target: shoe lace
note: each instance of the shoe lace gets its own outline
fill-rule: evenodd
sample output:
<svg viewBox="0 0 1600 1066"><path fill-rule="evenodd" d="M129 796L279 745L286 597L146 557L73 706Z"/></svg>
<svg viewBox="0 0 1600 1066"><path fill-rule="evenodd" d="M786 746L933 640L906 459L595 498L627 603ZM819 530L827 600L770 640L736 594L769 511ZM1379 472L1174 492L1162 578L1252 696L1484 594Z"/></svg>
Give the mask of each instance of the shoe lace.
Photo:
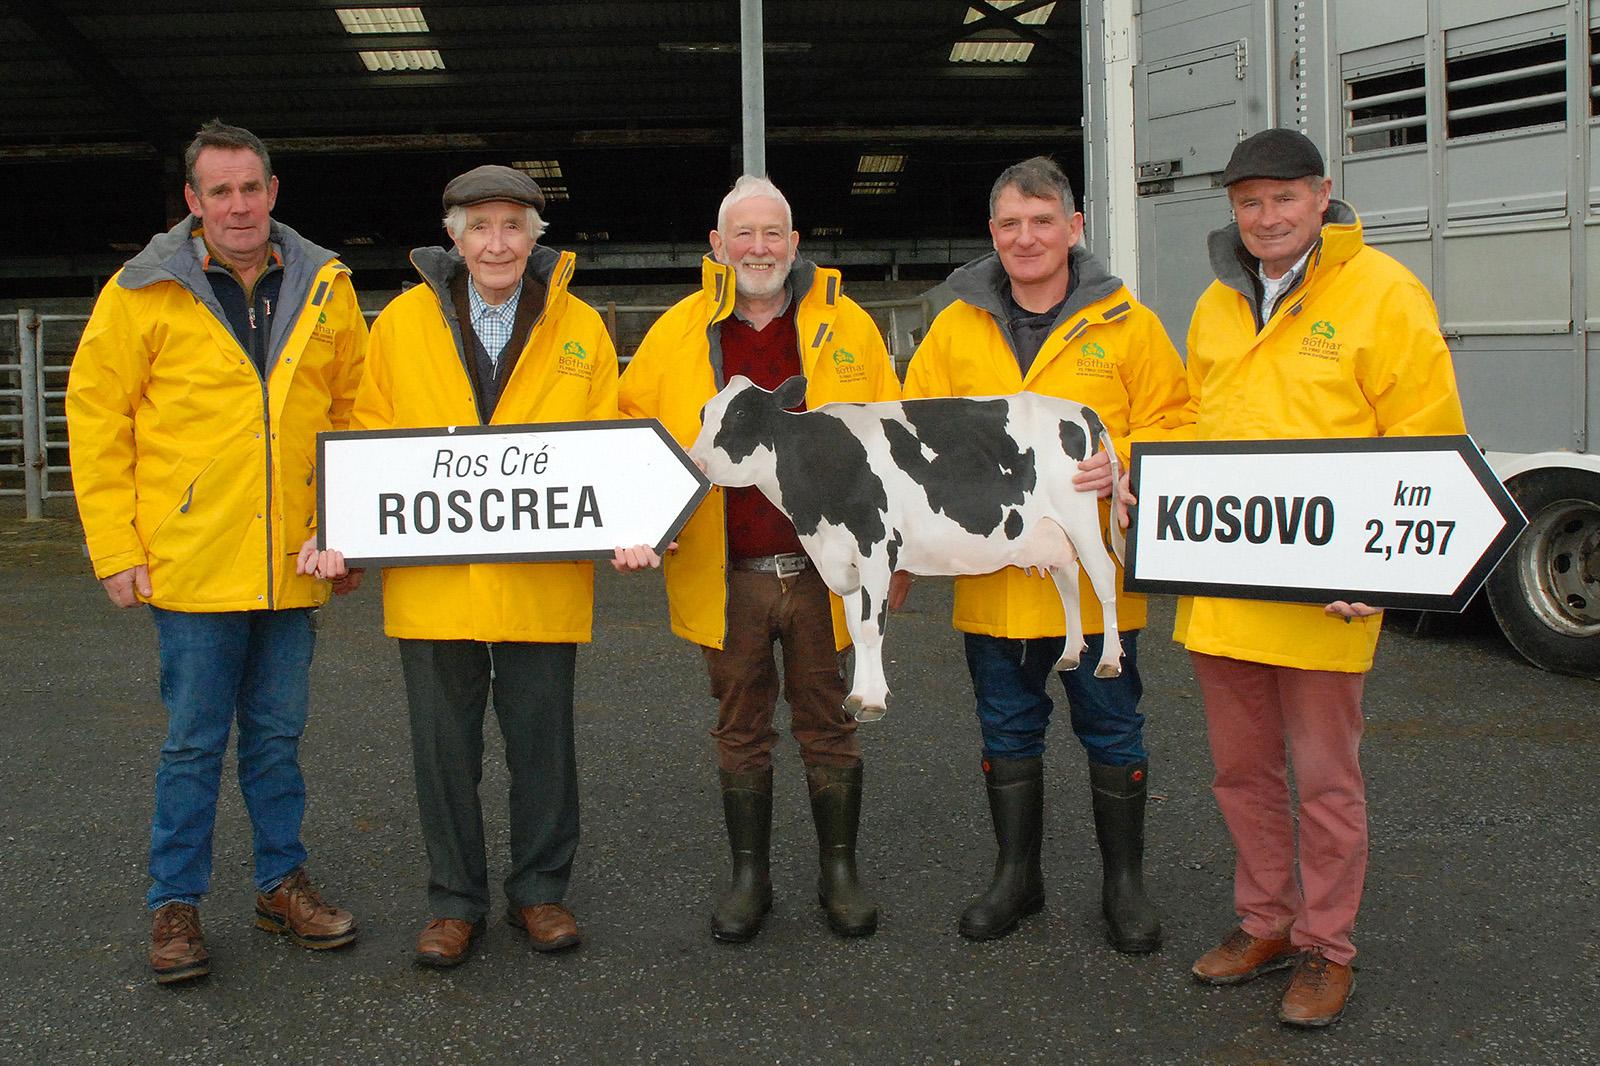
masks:
<svg viewBox="0 0 1600 1066"><path fill-rule="evenodd" d="M1327 984L1330 974L1330 962L1318 953L1312 952L1305 956L1296 974L1294 983L1301 985L1313 992L1321 992Z"/></svg>
<svg viewBox="0 0 1600 1066"><path fill-rule="evenodd" d="M156 936L160 939L180 938L199 939L201 934L198 912L193 908L178 906L167 906L159 912L156 927Z"/></svg>
<svg viewBox="0 0 1600 1066"><path fill-rule="evenodd" d="M290 875L288 886L289 895L299 897L312 911L330 911L335 909L327 903L310 880L303 867Z"/></svg>
<svg viewBox="0 0 1600 1066"><path fill-rule="evenodd" d="M1225 940L1221 948L1226 952L1235 955L1241 955L1258 939L1241 927L1235 929Z"/></svg>

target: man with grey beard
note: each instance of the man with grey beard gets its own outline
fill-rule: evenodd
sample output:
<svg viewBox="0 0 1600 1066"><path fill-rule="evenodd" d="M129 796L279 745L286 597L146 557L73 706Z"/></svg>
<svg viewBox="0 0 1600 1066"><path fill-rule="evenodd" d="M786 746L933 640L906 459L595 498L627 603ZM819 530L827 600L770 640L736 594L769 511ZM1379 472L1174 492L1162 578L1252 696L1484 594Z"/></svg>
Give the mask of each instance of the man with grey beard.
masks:
<svg viewBox="0 0 1600 1066"><path fill-rule="evenodd" d="M854 720L842 709L846 690L838 655L849 643L839 601L829 593L800 544L793 524L755 489L717 489L700 505L665 561L672 631L701 647L719 712L714 730L724 811L733 857L733 883L711 915L712 934L720 941L745 942L758 933L772 900L768 861L772 804L773 719L780 682L772 645L783 646L783 690L791 709L791 729L801 749L819 843L819 896L831 928L841 936L868 935L876 930L877 908L857 881L855 850L862 795L862 767ZM733 375L742 374L770 391L797 374L807 379L806 408L834 401L868 402L899 399L899 383L881 336L868 314L840 292L840 273L797 257L798 238L787 201L769 179L745 175L723 199L698 291L676 304L653 325L619 382L619 412L625 417L654 417L686 448L698 434L700 409ZM663 564L649 547L619 549L613 566L625 571Z"/></svg>

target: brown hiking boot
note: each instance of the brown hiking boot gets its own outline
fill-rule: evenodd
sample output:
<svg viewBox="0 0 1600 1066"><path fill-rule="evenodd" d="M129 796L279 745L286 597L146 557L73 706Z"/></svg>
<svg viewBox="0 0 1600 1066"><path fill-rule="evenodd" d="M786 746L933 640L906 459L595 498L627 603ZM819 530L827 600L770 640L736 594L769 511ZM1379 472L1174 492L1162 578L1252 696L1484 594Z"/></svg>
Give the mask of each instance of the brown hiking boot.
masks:
<svg viewBox="0 0 1600 1066"><path fill-rule="evenodd" d="M1234 930L1221 944L1204 955L1194 964L1192 971L1196 979L1203 983L1214 985L1233 985L1243 983L1270 971L1289 967L1296 962L1298 955L1287 936L1276 938L1257 938L1240 927Z"/></svg>
<svg viewBox="0 0 1600 1066"><path fill-rule="evenodd" d="M149 963L157 983L164 984L180 982L209 974L209 957L205 947L197 908L189 903L170 902L157 909L153 914L149 954Z"/></svg>
<svg viewBox="0 0 1600 1066"><path fill-rule="evenodd" d="M352 942L356 937L356 923L350 912L327 903L313 886L303 867L291 873L270 893L258 893L255 904L257 927L270 932L288 935L295 945L315 950L335 948Z"/></svg>
<svg viewBox="0 0 1600 1066"><path fill-rule="evenodd" d="M1302 956L1282 1000L1278 1016L1279 1021L1287 1025L1306 1028L1325 1027L1339 1020L1355 984L1351 965L1331 962L1314 949Z"/></svg>

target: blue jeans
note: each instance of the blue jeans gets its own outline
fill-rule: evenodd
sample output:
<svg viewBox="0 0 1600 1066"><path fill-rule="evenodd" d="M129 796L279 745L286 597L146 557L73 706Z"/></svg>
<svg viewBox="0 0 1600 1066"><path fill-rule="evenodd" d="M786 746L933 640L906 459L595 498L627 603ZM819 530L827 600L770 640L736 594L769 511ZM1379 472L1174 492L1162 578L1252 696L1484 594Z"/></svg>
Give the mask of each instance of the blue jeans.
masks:
<svg viewBox="0 0 1600 1066"><path fill-rule="evenodd" d="M1065 637L1019 640L964 633L966 653L986 757L1016 759L1041 756L1045 749L1045 734L1054 704L1045 690L1050 671L1062 652ZM1096 678L1093 672L1103 647L1102 634L1086 634L1087 647L1076 670L1059 672L1067 697L1073 729L1091 761L1110 766L1126 766L1147 760L1142 734L1144 719L1138 708L1142 690L1136 651L1137 630L1120 634L1123 647L1122 672L1117 678Z"/></svg>
<svg viewBox="0 0 1600 1066"><path fill-rule="evenodd" d="M207 613L188 613L152 608L159 642L161 695L170 719L157 773L149 868L152 883L146 902L153 909L173 900L197 904L210 885L212 842L222 765L232 722L238 720L237 760L239 785L252 823L255 884L260 891L269 891L307 859L300 837L306 790L298 763L298 745L307 720L310 665L315 641L309 609Z"/></svg>

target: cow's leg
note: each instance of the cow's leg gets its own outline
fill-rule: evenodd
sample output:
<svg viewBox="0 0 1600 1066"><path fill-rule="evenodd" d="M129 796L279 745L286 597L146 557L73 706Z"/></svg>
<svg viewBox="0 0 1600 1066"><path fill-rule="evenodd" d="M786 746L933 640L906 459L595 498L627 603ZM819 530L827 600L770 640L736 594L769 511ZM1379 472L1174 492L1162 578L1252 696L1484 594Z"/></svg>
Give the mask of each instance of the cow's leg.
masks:
<svg viewBox="0 0 1600 1066"><path fill-rule="evenodd" d="M1085 549L1081 553L1083 567L1102 606L1104 633L1102 656L1095 669L1095 676L1105 678L1121 675L1122 648L1118 628L1116 606L1116 572L1115 565L1105 547L1096 524L1092 540L1085 539Z"/></svg>
<svg viewBox="0 0 1600 1066"><path fill-rule="evenodd" d="M1076 669L1086 644L1082 629L1077 576L1078 558L1071 541L1061 526L1050 518L1042 518L1029 530L1028 555L1054 582L1062 603L1066 632L1061 656L1054 668L1059 671Z"/></svg>
<svg viewBox="0 0 1600 1066"><path fill-rule="evenodd" d="M887 615L887 597L890 572L885 561L862 560L859 565L861 580L859 589L843 599L846 621L854 646L855 669L852 689L845 701L844 709L859 721L868 722L880 719L885 713L889 693L882 657L883 633Z"/></svg>

